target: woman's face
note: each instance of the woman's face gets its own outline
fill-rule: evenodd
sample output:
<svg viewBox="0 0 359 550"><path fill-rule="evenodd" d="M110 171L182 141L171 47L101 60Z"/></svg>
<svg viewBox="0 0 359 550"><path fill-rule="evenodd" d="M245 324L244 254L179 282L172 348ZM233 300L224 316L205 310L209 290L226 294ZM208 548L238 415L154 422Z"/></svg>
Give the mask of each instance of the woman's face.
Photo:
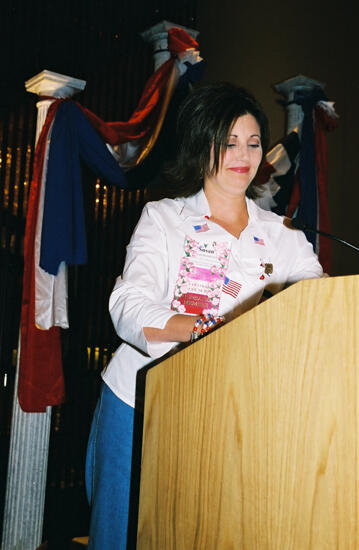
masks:
<svg viewBox="0 0 359 550"><path fill-rule="evenodd" d="M218 172L205 178L204 187L205 191L210 189L220 191L226 195L236 197L243 195L244 197L247 188L255 176L262 158L262 151L260 129L256 119L250 114L245 114L236 120L229 134L225 151L221 157ZM212 147L211 158L211 162L213 165L213 149Z"/></svg>

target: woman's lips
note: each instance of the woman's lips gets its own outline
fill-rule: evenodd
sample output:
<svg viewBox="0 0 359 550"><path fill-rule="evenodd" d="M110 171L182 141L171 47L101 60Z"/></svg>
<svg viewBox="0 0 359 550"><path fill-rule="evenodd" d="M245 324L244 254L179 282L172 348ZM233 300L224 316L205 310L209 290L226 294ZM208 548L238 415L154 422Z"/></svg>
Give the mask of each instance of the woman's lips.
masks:
<svg viewBox="0 0 359 550"><path fill-rule="evenodd" d="M250 168L247 166L242 166L238 167L233 167L228 169L237 173L243 174L244 173L248 173Z"/></svg>

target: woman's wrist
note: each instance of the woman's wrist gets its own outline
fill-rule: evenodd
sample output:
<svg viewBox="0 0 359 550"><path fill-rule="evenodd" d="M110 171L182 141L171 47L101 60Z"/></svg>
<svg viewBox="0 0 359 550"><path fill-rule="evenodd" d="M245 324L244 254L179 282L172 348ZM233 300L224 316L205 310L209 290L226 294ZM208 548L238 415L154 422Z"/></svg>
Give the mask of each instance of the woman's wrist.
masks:
<svg viewBox="0 0 359 550"><path fill-rule="evenodd" d="M150 327L144 327L143 330L145 338L149 342L166 342L170 341L175 342L189 342L190 340L194 322L201 317L199 316L193 316L179 313L172 316L167 322L165 327L161 329Z"/></svg>
<svg viewBox="0 0 359 550"><path fill-rule="evenodd" d="M210 314L205 314L207 315L202 315L198 318L194 324L191 335L190 341L193 342L199 338L203 336L217 325L224 321L224 316L219 316L215 317Z"/></svg>
<svg viewBox="0 0 359 550"><path fill-rule="evenodd" d="M183 314L176 314L170 318L163 329L148 327L143 327L144 336L148 342L166 342L170 341L183 342L192 342L205 334L210 330L220 323L224 321L224 317L219 316L215 317L211 315L203 315L195 316Z"/></svg>

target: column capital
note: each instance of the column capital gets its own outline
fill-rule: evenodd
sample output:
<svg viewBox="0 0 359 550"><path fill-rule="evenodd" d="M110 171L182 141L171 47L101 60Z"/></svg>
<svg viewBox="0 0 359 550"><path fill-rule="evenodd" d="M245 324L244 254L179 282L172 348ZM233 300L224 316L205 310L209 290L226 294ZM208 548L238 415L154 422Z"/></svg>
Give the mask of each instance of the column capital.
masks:
<svg viewBox="0 0 359 550"><path fill-rule="evenodd" d="M300 90L305 90L309 91L317 87L324 88L326 84L302 75L297 75L297 76L287 79L273 86L276 91L285 97L288 103L286 107L287 109L287 134L296 129L300 135L304 113L301 106L293 103L295 93Z"/></svg>
<svg viewBox="0 0 359 550"><path fill-rule="evenodd" d="M47 70L42 71L25 82L25 87L28 92L36 94L40 96L50 96L58 98L68 98L85 89L86 81Z"/></svg>
<svg viewBox="0 0 359 550"><path fill-rule="evenodd" d="M145 42L152 44L154 58L155 70L159 68L162 64L170 58L170 53L168 50L168 31L174 27L179 28L187 32L192 38L196 39L200 31L187 27L165 20L163 20L144 31L140 34Z"/></svg>
<svg viewBox="0 0 359 550"><path fill-rule="evenodd" d="M53 98L57 98L64 99L72 97L76 93L82 91L86 85L86 81L77 79L73 77L57 73L47 70L42 71L25 82L25 87L28 92L36 94L39 96L39 100L36 105L38 109L38 113L36 131L36 138L35 140L36 144L46 118L47 112L51 104L55 100L49 99L44 99L40 96L49 96Z"/></svg>
<svg viewBox="0 0 359 550"><path fill-rule="evenodd" d="M289 101L293 99L295 91L302 89L306 89L309 90L318 87L324 89L325 84L311 78L307 77L303 75L298 75L288 79L274 85L274 89L279 93L287 98Z"/></svg>

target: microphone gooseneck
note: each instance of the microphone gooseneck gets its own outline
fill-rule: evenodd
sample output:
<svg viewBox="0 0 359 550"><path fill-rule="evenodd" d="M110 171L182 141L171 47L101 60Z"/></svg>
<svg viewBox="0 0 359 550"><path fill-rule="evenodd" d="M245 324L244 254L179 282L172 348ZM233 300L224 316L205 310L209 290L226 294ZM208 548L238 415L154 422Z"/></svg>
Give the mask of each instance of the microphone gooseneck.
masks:
<svg viewBox="0 0 359 550"><path fill-rule="evenodd" d="M308 227L307 226L300 218L296 217L290 220L290 222L291 226L295 228L295 229L304 230Z"/></svg>
<svg viewBox="0 0 359 550"><path fill-rule="evenodd" d="M292 219L291 220L291 226L296 229L299 229L303 231L307 231L316 233L332 239L352 248L358 251L359 251L359 247L356 246L340 238L333 235L309 226L301 219L297 217L296 217Z"/></svg>

